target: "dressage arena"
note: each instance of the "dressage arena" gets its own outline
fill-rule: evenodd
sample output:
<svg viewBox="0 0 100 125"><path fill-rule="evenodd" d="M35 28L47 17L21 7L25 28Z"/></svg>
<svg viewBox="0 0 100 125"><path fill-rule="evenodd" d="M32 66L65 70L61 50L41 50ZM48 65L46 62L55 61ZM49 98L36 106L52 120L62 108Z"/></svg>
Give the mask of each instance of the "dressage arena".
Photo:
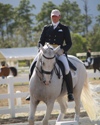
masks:
<svg viewBox="0 0 100 125"><path fill-rule="evenodd" d="M0 125L28 125L27 119L28 115L28 113L17 113L15 118L10 118L10 115L8 114L0 115ZM93 125L90 121L88 117L87 116L86 112L84 111L83 107L81 107L80 120L80 125ZM45 109L46 107L41 103L42 106L38 110L36 113L36 120L35 125L40 125L40 122L43 117L44 113L45 113ZM55 120L57 117L59 110L59 106L56 104L55 103L54 109L51 115L51 117L49 121L49 124L51 125L55 125ZM69 103L69 107L68 112L65 117L66 120L73 120L74 114L74 101L73 103ZM15 93L17 91L28 92L28 84L23 84L23 83L20 85L16 85L15 84L14 89ZM91 89L95 88L94 89L95 91L99 91L97 92L100 93L99 90L96 90L97 88L93 86L96 85L94 86L98 86L100 85L100 81L99 79L95 80L92 78L90 79L89 80L90 84L91 82L92 87ZM7 86L5 85L0 85L0 94L7 93ZM1 100L3 101L0 100L0 109L2 106L6 106L8 105L8 101L5 99ZM22 98L22 100L21 104L29 104L29 102L25 101L25 98ZM15 103L17 103L16 101L15 99Z"/></svg>

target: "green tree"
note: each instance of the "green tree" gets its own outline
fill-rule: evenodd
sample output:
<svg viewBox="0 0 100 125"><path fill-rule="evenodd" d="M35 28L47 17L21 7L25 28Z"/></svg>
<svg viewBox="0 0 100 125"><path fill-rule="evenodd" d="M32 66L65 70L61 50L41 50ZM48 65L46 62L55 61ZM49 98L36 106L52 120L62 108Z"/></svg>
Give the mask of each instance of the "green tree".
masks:
<svg viewBox="0 0 100 125"><path fill-rule="evenodd" d="M83 29L84 35L87 35L89 30L88 29L90 25L92 22L91 15L90 17L89 13L88 0L82 0L84 4L83 3L84 7L83 5L84 9L83 20L83 24L84 28Z"/></svg>
<svg viewBox="0 0 100 125"><path fill-rule="evenodd" d="M100 14L96 17L96 20L97 22L100 26ZM97 9L100 13L100 5L100 4L98 4Z"/></svg>
<svg viewBox="0 0 100 125"><path fill-rule="evenodd" d="M94 29L90 32L89 33L89 40L90 42L89 43L92 50L93 51L100 51L100 25L98 24L97 24L92 28Z"/></svg>
<svg viewBox="0 0 100 125"><path fill-rule="evenodd" d="M14 25L16 25L15 29L15 33L17 37L19 37L18 39L22 40L21 41L21 46L29 46L31 40L32 42L33 38L32 39L33 32L33 28L32 28L34 23L33 22L35 14L33 14L32 9L35 9L35 5L30 5L30 0L21 0L19 6L15 8L15 14L14 19L15 17L15 21Z"/></svg>
<svg viewBox="0 0 100 125"><path fill-rule="evenodd" d="M8 37L9 34L9 30L10 31L9 27L13 20L13 7L9 4L4 4L0 3L0 30L2 41L3 43L4 41L4 37L8 36L7 37L8 39L9 35Z"/></svg>
<svg viewBox="0 0 100 125"><path fill-rule="evenodd" d="M87 42L85 37L82 37L80 34L74 33L72 35L72 40L73 44L69 52L71 54L76 56L76 53L78 53L86 51L86 47L87 43L85 42Z"/></svg>
<svg viewBox="0 0 100 125"><path fill-rule="evenodd" d="M50 16L51 10L56 8L58 7L54 4L52 4L54 3L50 1L47 3L43 3L43 5L41 9L40 14L39 12L36 16L36 25L35 23L36 26L34 28L35 31L41 31L44 25L50 24L51 22Z"/></svg>
<svg viewBox="0 0 100 125"><path fill-rule="evenodd" d="M70 2L70 0L64 0L60 6L59 4L59 10L61 11L61 15L62 19L61 17L61 22L64 23L64 24L69 26L72 32L76 33L79 32L79 33L82 32L82 18L81 11L77 3L75 2Z"/></svg>

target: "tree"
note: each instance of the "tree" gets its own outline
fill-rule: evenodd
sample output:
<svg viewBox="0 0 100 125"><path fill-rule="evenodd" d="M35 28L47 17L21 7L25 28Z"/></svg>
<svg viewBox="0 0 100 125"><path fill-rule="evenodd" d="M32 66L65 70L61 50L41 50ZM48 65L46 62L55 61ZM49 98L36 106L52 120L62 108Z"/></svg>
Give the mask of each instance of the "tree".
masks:
<svg viewBox="0 0 100 125"><path fill-rule="evenodd" d="M97 23L100 25L100 16L99 14L96 18ZM98 4L97 9L99 12L100 10L100 4Z"/></svg>
<svg viewBox="0 0 100 125"><path fill-rule="evenodd" d="M35 5L30 5L30 1L28 0L21 0L19 6L15 8L15 18L14 16L15 20L15 24L13 25L16 25L15 29L15 33L17 36L23 38L21 39L22 43L22 46L29 46L29 42L32 41L33 30L32 26L33 28L33 20L35 15L33 14L32 9L35 9Z"/></svg>
<svg viewBox="0 0 100 125"><path fill-rule="evenodd" d="M72 36L72 40L73 44L70 50L69 49L69 53L76 56L76 53L80 53L81 52L86 51L86 47L87 43L85 42L87 42L85 37L83 37L79 34L76 33L72 33L71 36Z"/></svg>
<svg viewBox="0 0 100 125"><path fill-rule="evenodd" d="M92 51L100 51L100 25L98 24L97 24L92 28L94 29L90 32L89 33L89 39L90 43L89 41L90 44L90 48L91 46Z"/></svg>
<svg viewBox="0 0 100 125"><path fill-rule="evenodd" d="M6 35L8 39L9 31L9 25L12 23L13 19L13 7L9 4L5 4L5 5L1 3L0 4L0 29L2 40L2 42L4 42L4 38Z"/></svg>
<svg viewBox="0 0 100 125"><path fill-rule="evenodd" d="M91 17L88 13L89 11L88 4L88 0L82 0L84 4L84 9L85 13L83 15L83 22L84 30L83 28L84 35L87 35L88 34L88 30L89 26L92 22Z"/></svg>
<svg viewBox="0 0 100 125"><path fill-rule="evenodd" d="M35 23L36 26L34 28L35 31L41 31L44 25L50 24L51 22L50 16L51 10L57 8L57 6L50 1L47 3L43 3L43 5L41 9L40 14L39 12L36 16L36 25Z"/></svg>
<svg viewBox="0 0 100 125"><path fill-rule="evenodd" d="M75 33L80 32L78 33L82 32L82 17L81 19L82 15L81 17L81 11L77 3L75 2L70 2L70 0L64 0L60 6L59 4L59 10L61 11L61 15L62 19L61 17L61 22L64 23L64 24L69 26L71 31Z"/></svg>

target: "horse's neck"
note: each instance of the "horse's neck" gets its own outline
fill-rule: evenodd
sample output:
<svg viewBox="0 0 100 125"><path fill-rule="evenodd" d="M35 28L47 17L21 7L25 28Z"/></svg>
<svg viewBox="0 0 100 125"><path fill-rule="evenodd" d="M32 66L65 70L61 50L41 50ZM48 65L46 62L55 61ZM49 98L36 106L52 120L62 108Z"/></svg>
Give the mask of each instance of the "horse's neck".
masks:
<svg viewBox="0 0 100 125"><path fill-rule="evenodd" d="M33 72L35 73L33 74L37 76L37 73L40 77L41 75L41 67L40 62L40 58L38 57L35 67L34 71Z"/></svg>
<svg viewBox="0 0 100 125"><path fill-rule="evenodd" d="M38 67L38 69L41 69L40 62L41 64L41 53L39 53L37 59L36 67Z"/></svg>

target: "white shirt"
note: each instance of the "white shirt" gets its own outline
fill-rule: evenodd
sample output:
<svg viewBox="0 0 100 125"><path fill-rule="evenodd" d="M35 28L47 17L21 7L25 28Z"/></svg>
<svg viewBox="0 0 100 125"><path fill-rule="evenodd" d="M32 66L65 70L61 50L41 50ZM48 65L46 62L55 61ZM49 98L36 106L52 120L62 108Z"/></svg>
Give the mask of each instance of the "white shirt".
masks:
<svg viewBox="0 0 100 125"><path fill-rule="evenodd" d="M52 22L54 29L58 26L59 22L59 21L56 23Z"/></svg>

